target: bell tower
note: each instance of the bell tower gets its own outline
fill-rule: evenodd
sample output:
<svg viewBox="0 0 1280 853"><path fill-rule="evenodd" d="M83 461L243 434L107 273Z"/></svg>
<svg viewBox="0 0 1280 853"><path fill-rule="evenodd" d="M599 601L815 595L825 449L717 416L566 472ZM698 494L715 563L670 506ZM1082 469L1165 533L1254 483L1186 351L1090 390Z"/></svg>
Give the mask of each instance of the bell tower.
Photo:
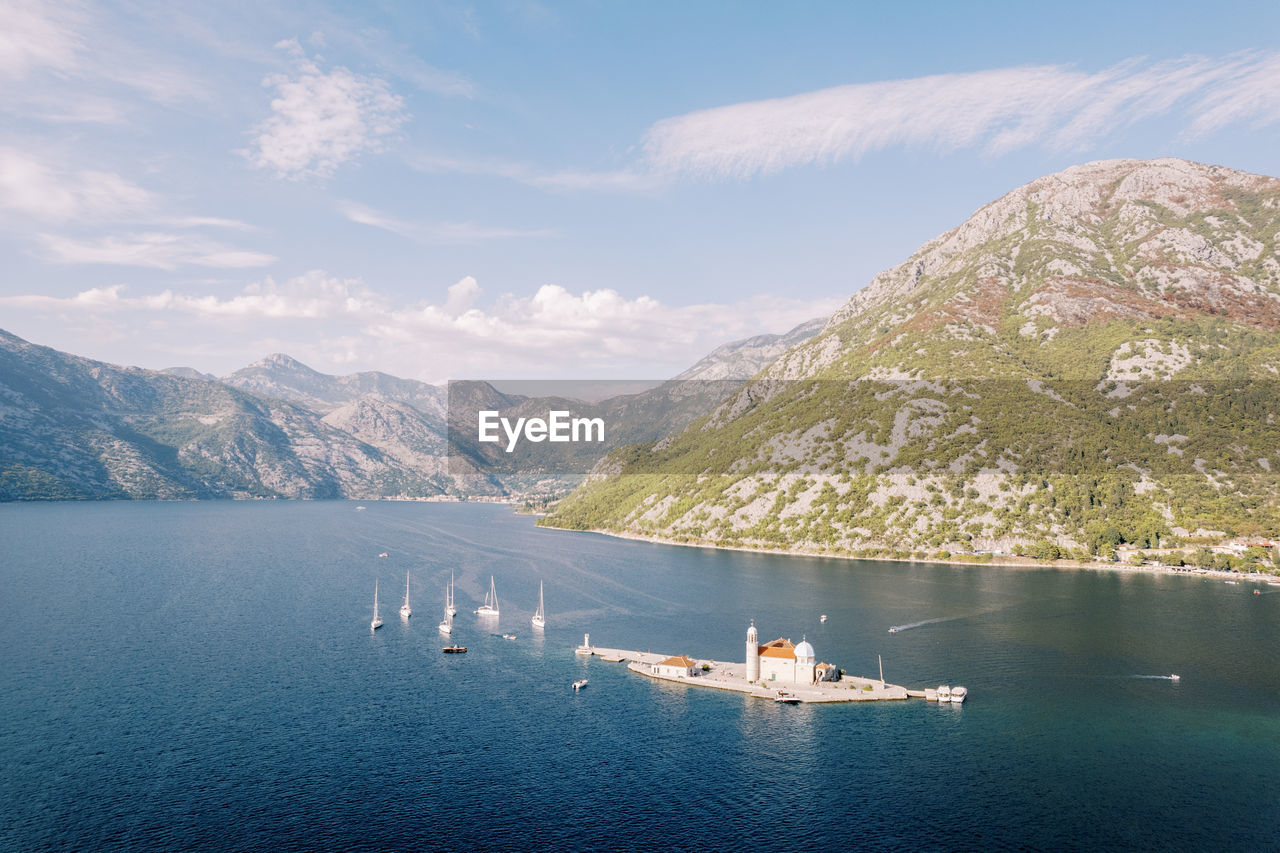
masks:
<svg viewBox="0 0 1280 853"><path fill-rule="evenodd" d="M760 672L758 635L752 619L746 635L746 677L749 682L755 682L759 680Z"/></svg>

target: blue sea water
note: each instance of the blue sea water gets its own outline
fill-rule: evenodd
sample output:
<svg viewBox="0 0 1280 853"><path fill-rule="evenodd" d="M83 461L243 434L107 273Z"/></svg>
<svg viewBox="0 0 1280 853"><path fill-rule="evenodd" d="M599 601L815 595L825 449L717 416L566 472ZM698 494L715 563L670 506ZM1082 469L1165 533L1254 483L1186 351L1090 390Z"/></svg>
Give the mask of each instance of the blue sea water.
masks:
<svg viewBox="0 0 1280 853"><path fill-rule="evenodd" d="M532 519L493 505L226 502L0 505L0 773L2 850L736 850L1126 848L1255 850L1280 846L1280 600L1280 588L1191 577L790 558L663 546L536 528ZM595 644L741 661L750 618L765 639L807 636L823 659L858 674L875 675L881 655L887 681L912 686L965 684L971 700L961 708L910 702L793 707L631 676L624 666L572 655L586 631ZM457 583L456 639L469 653L443 656L436 628L451 571ZM502 619L488 626L473 616L494 575ZM529 629L540 580L545 582L548 629L539 637ZM369 631L374 579L380 582L383 629ZM414 615L407 625L397 616L408 569Z"/></svg>

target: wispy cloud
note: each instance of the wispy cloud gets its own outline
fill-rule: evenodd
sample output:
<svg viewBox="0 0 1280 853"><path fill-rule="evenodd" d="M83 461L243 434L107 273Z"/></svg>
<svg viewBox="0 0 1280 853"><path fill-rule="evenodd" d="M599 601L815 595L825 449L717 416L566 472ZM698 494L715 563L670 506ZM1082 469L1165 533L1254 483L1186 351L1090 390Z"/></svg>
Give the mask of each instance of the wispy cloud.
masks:
<svg viewBox="0 0 1280 853"><path fill-rule="evenodd" d="M403 220L354 202L343 202L338 208L350 221L381 229L418 242L451 244L480 242L496 239L551 236L554 232L549 229L519 229L479 225L471 222L419 222Z"/></svg>
<svg viewBox="0 0 1280 853"><path fill-rule="evenodd" d="M276 260L269 254L238 249L195 233L204 228L246 232L255 230L252 225L233 218L168 213L163 198L116 173L98 170L69 169L12 148L0 148L0 220L9 230L38 241L42 258L56 264L97 264L133 266L169 270L188 265L222 268L262 267ZM49 227L79 231L123 226L144 227L140 232L89 237L48 232ZM178 233L154 229L181 229Z"/></svg>
<svg viewBox="0 0 1280 853"><path fill-rule="evenodd" d="M489 159L444 156L426 152L416 152L406 156L406 162L415 170L426 173L449 173L502 178L545 189L574 191L583 190L615 191L644 193L660 189L667 181L664 177L638 166L631 166L613 170L541 170L529 164Z"/></svg>
<svg viewBox="0 0 1280 853"><path fill-rule="evenodd" d="M1152 117L1171 115L1181 119L1188 135L1210 132L1238 122L1265 126L1280 121L1280 54L1248 53L1219 58L1192 56L1161 62L1131 60L1095 73L1059 66L1023 67L848 85L775 99L729 105L665 119L653 125L643 139L644 165L658 174L742 179L799 166L854 160L870 152L894 146L933 148L946 151L975 147L995 156L1033 144L1059 150L1085 149L1113 131Z"/></svg>
<svg viewBox="0 0 1280 853"><path fill-rule="evenodd" d="M111 16L87 3L43 0L0 0L0 79L13 83L0 93L2 104L38 119L56 122L117 123L124 109L95 90L119 85L140 94L149 100L167 105L208 98L208 88L192 78L178 59L157 54L150 46L138 43L127 29L119 29Z"/></svg>
<svg viewBox="0 0 1280 853"><path fill-rule="evenodd" d="M356 74L341 66L325 72L316 61L308 57L295 39L276 45L291 54L293 67L289 73L269 75L262 85L275 90L276 96L271 102L272 115L255 129L252 148L243 153L254 167L271 169L281 178L329 177L339 166L364 154L381 150L386 140L407 118L402 99L392 92L384 79Z"/></svg>
<svg viewBox="0 0 1280 853"><path fill-rule="evenodd" d="M152 208L156 202L155 195L113 172L61 169L29 154L12 148L0 148L0 210L39 220L59 222L131 215Z"/></svg>
<svg viewBox="0 0 1280 853"><path fill-rule="evenodd" d="M480 284L468 276L448 288L444 300L399 304L357 279L342 279L315 271L280 282L268 277L231 296L166 291L131 297L123 286L90 289L70 297L35 295L0 297L0 307L62 317L83 317L137 329L143 322L157 341L172 339L174 347L194 325L217 324L227 352L239 358L265 340L324 369L338 370L348 364L432 380L489 374L537 376L630 375L648 378L676 373L724 341L769 331L781 332L802 321L832 312L840 300L755 297L732 303L673 306L647 296L628 298L608 288L575 293L548 283L529 295L502 294L482 305Z"/></svg>
<svg viewBox="0 0 1280 853"><path fill-rule="evenodd" d="M1253 51L1222 57L1189 56L1157 63L1136 57L1095 73L1065 66L1028 66L847 85L779 98L728 105L662 119L645 131L636 159L614 170L548 170L517 163L417 153L407 159L417 170L493 176L553 190L650 192L683 178L745 180L791 168L854 161L871 152L897 147L951 151L974 148L994 157L1034 145L1057 151L1084 151L1121 130L1154 118L1171 118L1180 123L1184 138L1193 138L1237 124L1258 127L1280 123L1280 54Z"/></svg>
<svg viewBox="0 0 1280 853"><path fill-rule="evenodd" d="M8 0L0 4L0 76L18 80L24 79L33 70L44 68L65 72L75 67L81 43L76 32L83 20L79 11L74 5L32 0Z"/></svg>
<svg viewBox="0 0 1280 853"><path fill-rule="evenodd" d="M235 249L224 244L195 235L157 232L144 232L85 240L52 234L39 234L46 259L55 263L116 265L171 270L188 265L230 269L268 266L277 258L265 253Z"/></svg>

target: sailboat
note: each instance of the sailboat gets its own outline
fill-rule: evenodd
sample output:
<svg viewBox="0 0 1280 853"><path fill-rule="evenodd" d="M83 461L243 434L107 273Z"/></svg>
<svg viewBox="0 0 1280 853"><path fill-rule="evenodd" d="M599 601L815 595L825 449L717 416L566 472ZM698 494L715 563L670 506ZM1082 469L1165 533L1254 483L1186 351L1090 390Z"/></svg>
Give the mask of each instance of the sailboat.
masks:
<svg viewBox="0 0 1280 853"><path fill-rule="evenodd" d="M451 572L451 578L446 597L446 610L448 615L452 616L456 615L457 611L454 600L454 581L453 572Z"/></svg>
<svg viewBox="0 0 1280 853"><path fill-rule="evenodd" d="M439 624L438 628L440 633L447 635L451 634L452 626L452 615L447 605L444 612L444 620ZM447 587L446 592L446 601L448 601L451 593Z"/></svg>
<svg viewBox="0 0 1280 853"><path fill-rule="evenodd" d="M490 589L486 595L485 602L482 606L475 611L476 615L497 617L499 613L498 601L496 595L496 588L492 574Z"/></svg>
<svg viewBox="0 0 1280 853"><path fill-rule="evenodd" d="M400 616L404 619L409 619L412 613L409 601L409 573L407 570L406 575L406 593L404 603L400 609Z"/></svg>
<svg viewBox="0 0 1280 853"><path fill-rule="evenodd" d="M543 585L540 580L540 585L539 604L536 612L531 620L533 627L540 629L545 628L545 619L543 595Z"/></svg>
<svg viewBox="0 0 1280 853"><path fill-rule="evenodd" d="M381 627L383 623L379 615L378 608L378 586L376 578L375 581L375 591L373 611L373 617L371 623L371 630L375 630Z"/></svg>

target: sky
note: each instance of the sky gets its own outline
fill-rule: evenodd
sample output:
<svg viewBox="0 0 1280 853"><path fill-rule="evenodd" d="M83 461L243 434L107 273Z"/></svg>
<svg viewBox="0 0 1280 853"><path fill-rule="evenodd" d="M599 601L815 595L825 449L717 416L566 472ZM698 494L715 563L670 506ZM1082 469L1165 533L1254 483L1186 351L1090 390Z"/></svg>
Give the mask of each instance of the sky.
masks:
<svg viewBox="0 0 1280 853"><path fill-rule="evenodd" d="M328 374L373 370L429 381L471 378L655 379L677 374L719 344L828 315L870 280L987 203L1039 176L1095 159L1175 156L1280 176L1280 3L793 3L443 2L116 3L0 0L0 327L31 341L102 361L159 369L179 365L222 376L273 352L285 352Z"/></svg>

